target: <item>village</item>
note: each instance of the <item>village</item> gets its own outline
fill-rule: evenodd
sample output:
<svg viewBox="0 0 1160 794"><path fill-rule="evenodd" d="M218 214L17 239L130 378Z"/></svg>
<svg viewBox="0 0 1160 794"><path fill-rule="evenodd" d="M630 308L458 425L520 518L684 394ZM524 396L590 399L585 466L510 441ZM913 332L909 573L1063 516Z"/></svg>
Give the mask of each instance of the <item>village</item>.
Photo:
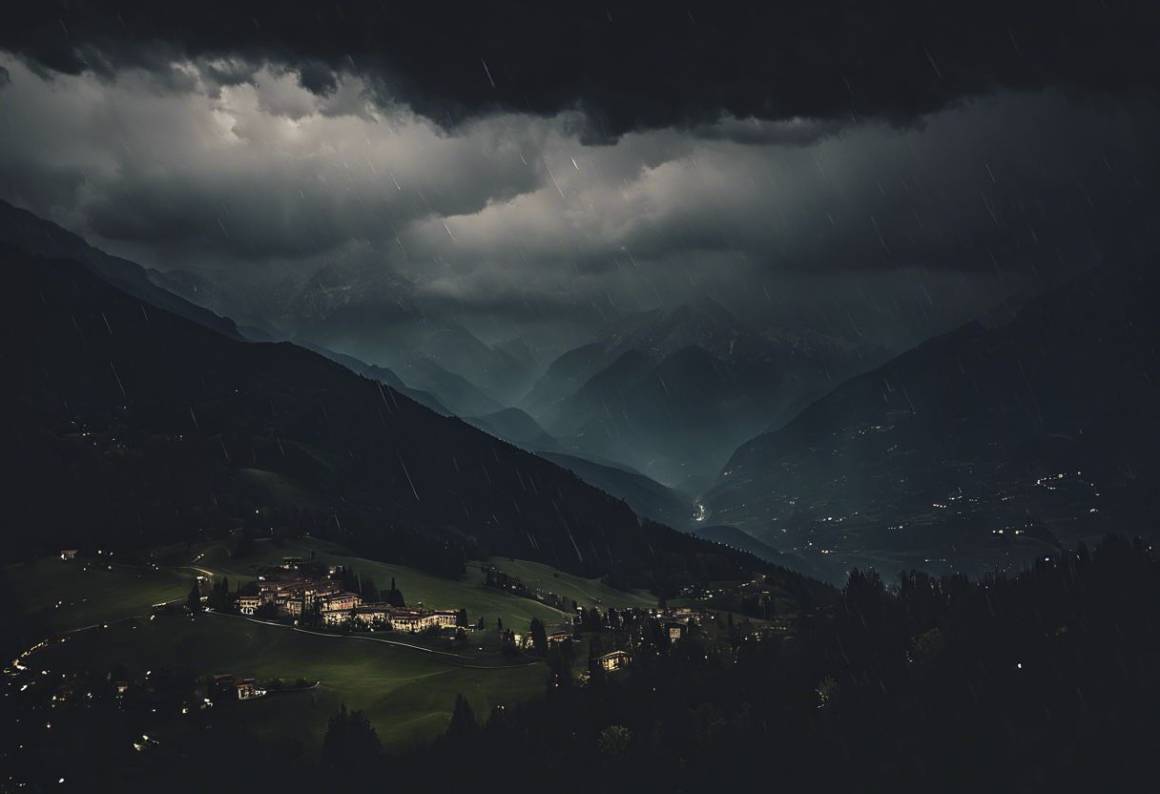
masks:
<svg viewBox="0 0 1160 794"><path fill-rule="evenodd" d="M237 593L215 598L213 586L200 599L209 606L234 610L244 616L288 621L297 624L336 629L363 629L416 633L432 630L466 628L466 612L461 609L429 609L405 606L401 594L393 583L382 599L371 600L353 590L350 572L341 565L327 565L294 557L285 557L279 567L265 569L256 580L244 586ZM205 577L199 577L199 588L204 589Z"/></svg>
<svg viewBox="0 0 1160 794"><path fill-rule="evenodd" d="M466 609L449 605L432 608L421 605L407 605L394 580L381 592L343 566L295 557L284 557L279 565L262 568L257 578L231 593L225 583L199 577L196 587L201 608L326 632L389 632L416 635L411 642L425 642L433 648L438 641L459 640L449 647L467 648L466 635L485 632L484 617L469 620ZM527 653L544 657L562 650L571 658L573 641L579 643L582 636L606 636L610 646L589 643L588 669L578 675L583 681L593 669L611 673L627 667L647 628L667 645L676 643L693 633L702 634L719 619L713 611L688 607L622 608L585 607L549 592L527 590L519 580L488 568L485 586L503 589L552 606L562 612L560 624L546 627L538 620L526 631L497 625L500 650L509 655ZM265 694L250 682L240 682L236 692L240 701Z"/></svg>

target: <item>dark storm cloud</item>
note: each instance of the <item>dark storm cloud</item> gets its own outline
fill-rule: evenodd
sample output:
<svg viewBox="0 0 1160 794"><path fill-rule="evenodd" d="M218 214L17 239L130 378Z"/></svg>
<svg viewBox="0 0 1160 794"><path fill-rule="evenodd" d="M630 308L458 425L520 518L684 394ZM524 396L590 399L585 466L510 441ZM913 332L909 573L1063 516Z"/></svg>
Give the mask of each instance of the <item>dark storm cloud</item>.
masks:
<svg viewBox="0 0 1160 794"><path fill-rule="evenodd" d="M223 86L236 86L253 80L258 70L258 66L237 58L220 59L202 59L198 62L198 70L205 79L211 88Z"/></svg>
<svg viewBox="0 0 1160 794"><path fill-rule="evenodd" d="M816 119L796 118L770 122L753 117L746 119L725 116L710 124L704 124L694 127L691 132L700 138L725 140L756 145L804 146L816 142L825 137L839 133L846 125L845 121L834 119Z"/></svg>
<svg viewBox="0 0 1160 794"><path fill-rule="evenodd" d="M707 290L719 295L776 294L808 277L901 272L969 273L977 281L1040 268L1049 273L1093 263L1110 238L1147 235L1156 204L1157 156L1144 142L1160 134L1154 107L1120 98L1078 101L1060 92L999 95L958 104L902 129L883 122L844 127L835 120L799 119L772 121L726 117L695 129L671 128L629 133L606 146L584 146L581 115L493 114L446 131L402 105L378 110L370 83L352 72L336 73L334 87L319 95L305 88L300 71L288 65L206 57L168 63L168 70L193 84L190 90L170 91L153 70L123 69L110 79L92 74L40 76L19 59L0 53L12 79L0 104L0 196L55 219L111 251L159 268L193 270L258 303L284 297L320 269L340 263L346 273L401 273L430 304L515 317L612 312L678 301Z"/></svg>
<svg viewBox="0 0 1160 794"><path fill-rule="evenodd" d="M370 117L360 80L345 78L324 98L302 89L298 73L277 67L248 68L237 64L174 64L173 71L195 82L198 90L177 93L157 89L156 73L130 69L111 82L84 75L43 79L12 59L7 60L18 80L6 88L0 119L0 193L42 213L56 213L103 240L152 248L147 260L214 258L251 262L306 259L358 241L389 242L410 223L429 216L472 214L488 204L539 187L539 173L520 160L521 146L530 152L539 133L529 124L511 130L511 119L497 118L484 125L466 125L453 137L405 110L388 117Z"/></svg>
<svg viewBox="0 0 1160 794"><path fill-rule="evenodd" d="M776 121L804 118L847 121L869 116L905 123L966 98L1004 89L1023 90L1054 86L1105 92L1155 91L1160 68L1154 49L1160 30L1160 6L1150 0L1073 3L980 0L864 2L857 0L754 4L742 13L726 4L607 7L584 4L497 2L468 4L351 2L331 4L270 2L157 3L143 0L23 3L7 11L0 32L0 47L21 53L39 66L73 74L90 69L106 75L128 66L162 69L172 60L241 56L250 61L271 60L297 66L302 85L319 94L334 91L337 71L363 73L381 104L402 100L419 112L448 125L500 109L544 115L581 107L589 124L585 140L608 140L631 130L670 127L711 128L722 115Z"/></svg>
<svg viewBox="0 0 1160 794"><path fill-rule="evenodd" d="M334 70L323 63L318 61L309 60L301 64L299 74L299 83L302 87L315 94L330 94L336 90L338 82Z"/></svg>

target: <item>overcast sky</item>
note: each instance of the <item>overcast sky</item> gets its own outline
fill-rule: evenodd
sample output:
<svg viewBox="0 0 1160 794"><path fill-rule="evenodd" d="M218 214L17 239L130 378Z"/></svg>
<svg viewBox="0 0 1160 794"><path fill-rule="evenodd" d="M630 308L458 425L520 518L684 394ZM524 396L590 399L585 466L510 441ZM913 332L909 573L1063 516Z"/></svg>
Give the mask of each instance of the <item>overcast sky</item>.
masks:
<svg viewBox="0 0 1160 794"><path fill-rule="evenodd" d="M926 300L931 328L987 305L1013 289L1152 244L1157 192L1155 21L1147 6L1101 4L1049 13L980 4L945 7L942 17L902 2L877 15L840 2L816 12L721 18L697 9L622 18L603 9L573 9L567 18L496 7L480 16L387 13L379 4L340 5L312 15L278 8L243 15L234 8L164 11L97 4L23 10L0 35L0 197L64 224L103 248L154 267L196 272L259 313L276 313L303 280L326 265L357 279L397 273L413 283L416 300L470 318L499 318L503 330L551 317L591 324L600 317L710 294L763 322L802 322L802 306L863 300L887 318L900 301ZM897 326L866 330L897 343Z"/></svg>

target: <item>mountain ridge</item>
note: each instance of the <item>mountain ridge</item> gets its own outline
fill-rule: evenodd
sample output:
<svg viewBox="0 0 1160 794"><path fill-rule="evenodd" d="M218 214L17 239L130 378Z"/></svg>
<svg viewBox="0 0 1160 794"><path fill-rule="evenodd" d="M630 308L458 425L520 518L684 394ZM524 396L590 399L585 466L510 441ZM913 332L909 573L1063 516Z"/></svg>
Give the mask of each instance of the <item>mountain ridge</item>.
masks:
<svg viewBox="0 0 1160 794"><path fill-rule="evenodd" d="M1159 399L1155 342L1160 328L1148 302L1160 296L1160 282L1145 266L1106 266L1014 305L1003 322L973 322L919 345L875 369L844 382L778 430L755 437L738 448L703 501L709 520L734 525L779 548L841 556L851 565L924 567L935 571L980 573L991 568L1016 569L1038 552L1114 530L1117 521L1148 521L1158 505L1146 484L1158 473L1147 440L1160 436L1157 417L1149 407Z"/></svg>
<svg viewBox="0 0 1160 794"><path fill-rule="evenodd" d="M475 430L457 419L441 417L394 390L291 343L254 343L231 338L126 293L73 261L39 258L11 249L0 252L11 289L2 297L5 320L22 333L6 335L3 357L16 385L3 396L10 417L19 417L4 452L22 498L11 507L15 526L38 526L36 536L10 536L10 553L26 547L99 540L122 546L244 528L278 527L335 536L382 556L449 573L467 555L501 553L534 559L588 575L615 574L625 580L663 582L698 569L739 571L749 563L692 543L673 530L641 520L624 505L561 468ZM266 494L255 494L238 475L258 470L308 493L309 499L279 502Z"/></svg>

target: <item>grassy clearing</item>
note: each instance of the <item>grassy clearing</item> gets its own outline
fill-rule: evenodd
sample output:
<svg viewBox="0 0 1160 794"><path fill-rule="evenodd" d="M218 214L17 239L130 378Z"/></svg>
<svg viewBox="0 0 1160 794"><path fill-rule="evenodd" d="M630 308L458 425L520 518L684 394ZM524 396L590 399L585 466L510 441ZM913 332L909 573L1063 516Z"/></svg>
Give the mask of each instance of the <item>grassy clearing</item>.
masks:
<svg viewBox="0 0 1160 794"><path fill-rule="evenodd" d="M65 631L101 622L148 614L152 604L183 598L188 594L194 574L187 571L115 564L80 559L64 561L54 557L5 566L2 574L19 600L15 608L26 615L34 625L48 633Z"/></svg>
<svg viewBox="0 0 1160 794"><path fill-rule="evenodd" d="M456 693L465 693L479 716L485 716L494 707L533 697L543 691L545 673L542 664L482 669L466 668L449 659L377 643L338 637L323 637L260 624L238 617L206 614L197 618L173 617L127 622L74 635L65 643L51 646L38 654L36 664L52 670L101 669L123 664L131 674L158 669L190 670L199 675L223 673L267 679L278 677L288 680L303 678L322 681L319 689L276 696L235 706L232 716L267 738L295 739L311 750L318 748L328 719L342 705L367 712L385 745L397 748L431 739L446 729Z"/></svg>
<svg viewBox="0 0 1160 794"><path fill-rule="evenodd" d="M318 496L301 487L292 480L279 473L255 468L239 468L235 475L239 485L267 504L318 509L325 506Z"/></svg>
<svg viewBox="0 0 1160 794"><path fill-rule="evenodd" d="M499 557L495 557L488 561L505 573L518 578L531 588L538 588L575 600L580 606L649 608L657 604L656 598L650 594L642 592L629 592L611 588L598 579L588 579L560 571L550 566L537 562ZM469 574L483 579L478 567L473 566Z"/></svg>

